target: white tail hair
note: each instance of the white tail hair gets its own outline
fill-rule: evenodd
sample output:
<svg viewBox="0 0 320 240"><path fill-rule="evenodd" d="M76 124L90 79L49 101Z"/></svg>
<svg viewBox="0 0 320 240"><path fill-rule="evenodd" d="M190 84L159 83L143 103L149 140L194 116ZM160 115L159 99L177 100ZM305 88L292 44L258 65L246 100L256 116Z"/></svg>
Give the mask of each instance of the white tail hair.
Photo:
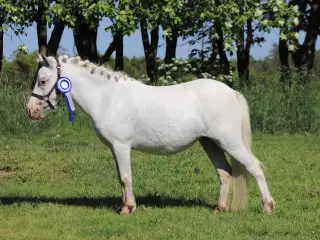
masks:
<svg viewBox="0 0 320 240"><path fill-rule="evenodd" d="M231 181L231 189L232 195L231 210L239 210L247 208L248 196L247 188L248 182L248 176L249 174L245 167L238 161L231 157L232 172ZM251 129L249 112L249 108L246 100L244 96L240 93L236 91L236 95L239 102L242 114L242 139L245 146L251 154L252 136Z"/></svg>

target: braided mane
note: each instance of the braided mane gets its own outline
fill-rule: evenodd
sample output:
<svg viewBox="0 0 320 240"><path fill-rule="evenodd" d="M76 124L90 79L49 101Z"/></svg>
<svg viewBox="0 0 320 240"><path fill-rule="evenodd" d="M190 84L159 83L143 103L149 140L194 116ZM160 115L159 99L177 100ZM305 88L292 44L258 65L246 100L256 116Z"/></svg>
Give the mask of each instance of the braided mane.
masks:
<svg viewBox="0 0 320 240"><path fill-rule="evenodd" d="M70 57L66 55L62 56L58 58L60 62L72 64L79 67L87 69L90 71L90 74L98 74L107 78L108 80L113 79L118 82L120 80L124 80L124 81L128 80L133 81L135 80L129 76L125 73L121 71L115 71L113 70L109 67L103 66L99 66L93 63L88 60L83 60L78 56L74 57Z"/></svg>

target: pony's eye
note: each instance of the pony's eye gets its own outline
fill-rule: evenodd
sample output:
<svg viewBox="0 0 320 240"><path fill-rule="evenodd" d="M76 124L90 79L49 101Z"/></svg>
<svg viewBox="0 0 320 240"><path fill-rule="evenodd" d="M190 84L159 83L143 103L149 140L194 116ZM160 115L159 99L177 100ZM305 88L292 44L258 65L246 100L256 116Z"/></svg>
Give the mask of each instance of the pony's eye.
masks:
<svg viewBox="0 0 320 240"><path fill-rule="evenodd" d="M46 83L46 81L45 80L41 80L40 83L41 85L45 85Z"/></svg>

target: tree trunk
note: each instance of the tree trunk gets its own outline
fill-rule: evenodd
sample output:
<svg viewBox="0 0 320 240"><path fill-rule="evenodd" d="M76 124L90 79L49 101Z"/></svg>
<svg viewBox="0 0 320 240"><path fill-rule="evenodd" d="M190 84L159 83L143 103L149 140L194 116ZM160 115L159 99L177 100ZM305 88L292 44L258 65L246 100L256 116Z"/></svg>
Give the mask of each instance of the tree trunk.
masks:
<svg viewBox="0 0 320 240"><path fill-rule="evenodd" d="M40 3L38 7L38 11L36 20L37 26L38 45L39 52L46 56L47 54L47 23L43 15L45 11L45 9L44 5Z"/></svg>
<svg viewBox="0 0 320 240"><path fill-rule="evenodd" d="M97 63L99 59L98 56L97 49L97 45L96 43L97 39L98 19L96 22L94 27L92 28L86 23L82 22L79 17L78 20L79 20L76 24L76 26L74 32L74 38L77 51L80 57L84 60L88 60L92 62Z"/></svg>
<svg viewBox="0 0 320 240"><path fill-rule="evenodd" d="M153 85L156 83L157 79L157 64L156 60L157 54L158 45L159 37L159 28L158 26L152 29L151 30L151 42L149 42L148 30L147 30L145 21L141 20L140 25L143 44L145 57L146 64L147 74L150 80L150 84Z"/></svg>
<svg viewBox="0 0 320 240"><path fill-rule="evenodd" d="M102 64L107 62L111 59L110 58L115 50L116 50L116 39L112 39L114 40L112 41L102 57L100 58L99 59L99 63Z"/></svg>
<svg viewBox="0 0 320 240"><path fill-rule="evenodd" d="M293 62L295 67L300 70L304 68L310 71L313 67L315 48L317 37L319 33L320 23L320 0L315 0L310 3L310 11L308 19L308 24L306 29L306 34L305 39L302 45L299 45L298 49L292 55ZM307 1L298 1L299 8L301 12L305 15L307 10ZM298 32L301 28L301 24L294 29ZM304 16L300 17L300 22L301 22Z"/></svg>
<svg viewBox="0 0 320 240"><path fill-rule="evenodd" d="M217 59L217 57L219 53L218 43L216 39L212 39L211 42L212 52L210 56L210 60L209 58L211 64L214 65Z"/></svg>
<svg viewBox="0 0 320 240"><path fill-rule="evenodd" d="M217 44L218 46L218 50L220 59L220 63L222 67L224 75L225 74L229 74L230 66L230 64L225 51L224 48L224 38L222 29L220 23L217 23L216 29L217 29L218 36L219 36Z"/></svg>
<svg viewBox="0 0 320 240"><path fill-rule="evenodd" d="M245 30L241 29L239 35L238 33L237 52L237 64L239 83L239 87L242 88L247 85L248 74L246 71L246 58L244 42L244 31Z"/></svg>
<svg viewBox="0 0 320 240"><path fill-rule="evenodd" d="M216 25L216 29L218 36L217 44L219 56L219 62L222 69L222 73L225 75L229 75L230 71L230 63L227 57L226 52L224 49L224 40L223 31L219 22L217 22ZM226 84L231 87L233 87L233 83L228 81L227 80Z"/></svg>
<svg viewBox="0 0 320 240"><path fill-rule="evenodd" d="M124 67L123 56L123 33L121 31L117 31L115 36L116 42L116 52L115 69L117 71L123 71Z"/></svg>
<svg viewBox="0 0 320 240"><path fill-rule="evenodd" d="M2 78L2 72L3 56L3 39L4 33L2 27L2 23L0 26L1 26L0 33L0 82Z"/></svg>
<svg viewBox="0 0 320 240"><path fill-rule="evenodd" d="M310 71L313 67L314 63L315 49L317 38L320 33L320 0L315 0L311 2L311 5L309 21L308 27L305 39L304 44L308 50L307 51L307 58L305 64Z"/></svg>
<svg viewBox="0 0 320 240"><path fill-rule="evenodd" d="M299 45L297 40L298 49L292 53L292 58L295 68L299 71L307 71L307 74L299 74L300 79L299 80L300 84L305 84L309 81L309 76L313 67L314 63L315 47L317 38L319 33L320 23L320 0L309 1L310 6L309 10L307 6L308 1L301 1L297 0L292 2L297 2L299 9L303 14L300 18L300 24L295 27L294 31L298 32L302 30L306 31L305 39L302 45ZM302 23L309 11L307 22L307 26L303 25Z"/></svg>
<svg viewBox="0 0 320 240"><path fill-rule="evenodd" d="M287 40L283 40L280 38L279 37L279 42L278 49L280 64L280 72L281 74L280 78L280 82L287 84L287 73L290 72L289 59L289 53L287 44L288 44ZM292 5L296 5L299 3L300 7L300 11L303 6L301 6L302 1L300 0L293 0L288 4ZM298 27L294 27L293 31L299 32ZM300 16L300 21L302 20L303 16ZM286 0L282 0L285 2L286 2ZM281 32L281 27L280 29L280 34ZM298 39L296 43L298 44Z"/></svg>
<svg viewBox="0 0 320 240"><path fill-rule="evenodd" d="M244 29L241 30L238 36L237 48L237 65L239 82L239 86L242 87L248 87L251 85L249 75L250 54L250 52L252 41L252 33L252 19L247 20L247 31L246 42L245 44L244 33Z"/></svg>
<svg viewBox="0 0 320 240"><path fill-rule="evenodd" d="M280 81L281 83L289 86L290 88L291 86L290 68L289 66L289 53L287 43L287 42L288 41L279 39L279 45L278 49L280 62Z"/></svg>
<svg viewBox="0 0 320 240"><path fill-rule="evenodd" d="M52 31L50 39L48 43L48 56L56 56L59 46L64 30L65 26L61 23L57 22L54 27L53 31Z"/></svg>
<svg viewBox="0 0 320 240"><path fill-rule="evenodd" d="M224 36L220 21L216 21L215 26L216 33L218 34L217 45L218 49L220 66L222 67L222 71L224 75L229 75L230 71L230 63L227 57L226 51L224 49ZM231 82L227 81L226 84L231 87L233 87L233 82ZM217 0L216 2L218 6L219 5L221 4L220 0ZM214 57L213 55L212 57Z"/></svg>
<svg viewBox="0 0 320 240"><path fill-rule="evenodd" d="M171 40L167 35L166 38L166 45L165 60L164 58L166 64L172 62L172 58L175 58L176 56L176 52L178 36L178 31L176 27L172 27L172 33Z"/></svg>

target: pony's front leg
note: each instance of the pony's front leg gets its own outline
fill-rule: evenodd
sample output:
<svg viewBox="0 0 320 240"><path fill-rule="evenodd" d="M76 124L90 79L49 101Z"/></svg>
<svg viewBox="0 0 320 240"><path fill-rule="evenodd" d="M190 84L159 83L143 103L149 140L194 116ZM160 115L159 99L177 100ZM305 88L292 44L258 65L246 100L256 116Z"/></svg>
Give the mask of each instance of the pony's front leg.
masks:
<svg viewBox="0 0 320 240"><path fill-rule="evenodd" d="M212 163L215 167L220 181L220 194L219 198L218 205L215 207L214 212L224 212L228 211L228 201L229 191L230 179L232 170L230 165L227 160L225 155L222 149L218 147L216 143L210 139L206 138L201 138L200 141L201 144L208 156Z"/></svg>
<svg viewBox="0 0 320 240"><path fill-rule="evenodd" d="M136 208L136 204L132 189L132 176L131 167L130 154L131 148L129 145L121 143L113 143L112 148L113 154L116 162L118 173L119 179L122 189L122 209L120 213L122 215L128 215L132 213Z"/></svg>

